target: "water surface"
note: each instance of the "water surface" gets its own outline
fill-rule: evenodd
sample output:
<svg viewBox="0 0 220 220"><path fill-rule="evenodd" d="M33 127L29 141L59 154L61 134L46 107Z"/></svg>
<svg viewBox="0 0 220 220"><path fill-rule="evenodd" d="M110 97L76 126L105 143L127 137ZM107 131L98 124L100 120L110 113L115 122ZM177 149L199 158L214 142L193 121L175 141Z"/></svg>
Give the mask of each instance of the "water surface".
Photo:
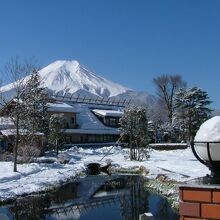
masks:
<svg viewBox="0 0 220 220"><path fill-rule="evenodd" d="M139 220L139 215L146 212L151 212L154 216L154 220L176 220L180 218L171 208L167 201L167 200L156 194L149 192L143 187L144 183L144 179L142 177L133 175L114 175L110 176L89 176L67 184L52 192L42 195L35 195L19 198L14 203L0 207L0 217L7 219L26 220L38 219L47 220L69 220L73 219L84 220L133 220Z"/></svg>

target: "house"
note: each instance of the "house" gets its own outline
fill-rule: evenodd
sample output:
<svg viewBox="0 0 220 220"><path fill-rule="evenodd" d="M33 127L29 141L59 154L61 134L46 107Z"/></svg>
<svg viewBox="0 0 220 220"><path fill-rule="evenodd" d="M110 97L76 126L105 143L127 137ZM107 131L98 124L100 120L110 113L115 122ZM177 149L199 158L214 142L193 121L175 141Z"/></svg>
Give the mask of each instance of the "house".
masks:
<svg viewBox="0 0 220 220"><path fill-rule="evenodd" d="M64 118L62 128L61 130L63 134L65 144L78 144L89 145L113 143L117 141L120 137L119 122L120 117L123 115L123 107L118 107L113 105L94 103L80 103L71 101L51 100L51 102L47 104L48 113L49 115L56 114L62 114ZM0 130L3 140L7 139L10 144L13 139L14 133L14 128L13 124L8 117L8 120L5 124L0 119ZM1 112L2 118L7 118L7 109L12 107L13 101L11 104L4 108ZM39 147L44 143L42 134L37 136ZM25 131L20 133L25 136Z"/></svg>
<svg viewBox="0 0 220 220"><path fill-rule="evenodd" d="M9 117L0 117L0 152L2 151L6 151L4 150L8 149L9 144L9 140L8 139L2 132L3 130L7 130L15 128L14 127L14 125L12 121Z"/></svg>
<svg viewBox="0 0 220 220"><path fill-rule="evenodd" d="M33 156L38 156L43 154L44 153L44 149L45 137L43 133L39 132L34 133L34 138L33 136L34 144L30 146L30 144L26 141L27 135L27 131L25 130L19 129L20 141L19 139L18 150L18 154L23 155L24 155L24 150L27 157L28 156L32 155ZM13 151L13 148L12 150L15 141L16 133L16 129L6 129L0 131L0 137L2 137L1 143L4 148L10 151Z"/></svg>
<svg viewBox="0 0 220 220"><path fill-rule="evenodd" d="M123 113L123 112L119 110L99 109L94 109L92 110L93 112L99 119L100 120L107 126L112 127L119 127L119 119L122 117Z"/></svg>
<svg viewBox="0 0 220 220"><path fill-rule="evenodd" d="M7 150L12 152L15 140L16 135L16 131L14 123L11 117L8 116L10 111L10 109L14 107L15 101L13 100L1 109L0 114L0 152L3 151ZM45 138L44 134L40 132L35 132L34 135L33 140L34 138L35 147L37 146L38 151L37 155L42 155L44 151L44 148ZM25 141L25 140L27 136L27 130L21 129L19 129L19 133L20 137L18 148L18 153L22 154L21 151L23 151L25 147L28 147L26 142Z"/></svg>
<svg viewBox="0 0 220 220"><path fill-rule="evenodd" d="M66 144L84 144L111 143L117 141L120 136L119 124L119 120L123 113L122 110L114 106L102 105L83 103L76 103L71 101L69 102L57 102L48 104L48 110L49 114L62 113L64 116L64 124L62 130Z"/></svg>
<svg viewBox="0 0 220 220"><path fill-rule="evenodd" d="M49 115L56 114L62 114L64 117L64 124L62 125L62 129L73 129L77 128L78 124L77 126L76 120L77 110L72 106L66 103L60 102L56 102L52 103L49 103L47 104L48 110Z"/></svg>

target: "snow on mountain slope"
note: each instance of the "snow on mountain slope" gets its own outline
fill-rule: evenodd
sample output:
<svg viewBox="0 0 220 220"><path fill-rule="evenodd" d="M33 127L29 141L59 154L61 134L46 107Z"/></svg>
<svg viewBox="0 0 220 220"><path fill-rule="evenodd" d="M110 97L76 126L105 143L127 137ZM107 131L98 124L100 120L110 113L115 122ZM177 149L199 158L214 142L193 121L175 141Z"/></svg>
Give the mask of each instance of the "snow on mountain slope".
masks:
<svg viewBox="0 0 220 220"><path fill-rule="evenodd" d="M129 89L105 79L95 74L84 67L81 66L78 61L56 61L39 71L40 76L41 76L43 81L43 85L49 89L57 92L61 91L65 93L74 93L81 90L91 93L98 96L105 97L117 96L119 94L127 92Z"/></svg>
<svg viewBox="0 0 220 220"><path fill-rule="evenodd" d="M62 94L73 93L81 95L79 96L102 97L107 98L112 97L116 98L131 99L135 102L140 104L141 103L152 102L153 96L148 94L144 92L137 92L133 90L120 85L104 78L92 72L86 68L79 64L79 62L74 60L72 61L59 60L54 62L40 70L39 74L42 79L42 86L46 87L50 93L57 93ZM13 84L9 84L1 88L1 91L4 91L4 95L9 99L13 97ZM27 76L25 80L30 79Z"/></svg>

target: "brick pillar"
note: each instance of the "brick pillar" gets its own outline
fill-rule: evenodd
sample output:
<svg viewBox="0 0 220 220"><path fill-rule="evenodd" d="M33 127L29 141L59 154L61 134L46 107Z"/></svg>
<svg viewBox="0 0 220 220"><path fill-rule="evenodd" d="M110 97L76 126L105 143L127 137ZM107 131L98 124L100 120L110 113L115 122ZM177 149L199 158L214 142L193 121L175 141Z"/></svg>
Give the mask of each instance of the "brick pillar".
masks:
<svg viewBox="0 0 220 220"><path fill-rule="evenodd" d="M179 212L180 214L180 220L202 220L207 219L220 220L220 185L218 186L205 185L199 186L200 185L191 186L185 185L187 186L181 186L179 187L180 195L180 208Z"/></svg>

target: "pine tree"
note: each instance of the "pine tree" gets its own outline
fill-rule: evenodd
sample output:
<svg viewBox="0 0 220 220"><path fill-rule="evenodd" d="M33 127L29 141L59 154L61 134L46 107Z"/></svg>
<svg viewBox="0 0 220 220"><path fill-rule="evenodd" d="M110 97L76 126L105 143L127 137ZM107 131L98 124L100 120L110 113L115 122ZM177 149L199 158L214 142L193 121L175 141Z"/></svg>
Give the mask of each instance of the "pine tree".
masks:
<svg viewBox="0 0 220 220"><path fill-rule="evenodd" d="M212 110L208 107L211 103L210 99L209 101L208 93L204 91L197 87L191 87L193 88L185 89L181 89L177 92L175 97L176 119L185 127L187 131L188 141L191 141L192 139L195 135L200 125L205 121L210 118Z"/></svg>
<svg viewBox="0 0 220 220"><path fill-rule="evenodd" d="M26 134L26 143L27 141L29 146L35 146L36 138L36 133L41 132L45 134L48 129L48 124L47 107L48 97L46 91L46 89L41 86L41 83L40 78L38 73L35 69L31 74L30 78L25 85L23 94L21 98L22 103L23 105L22 126L25 130Z"/></svg>
<svg viewBox="0 0 220 220"><path fill-rule="evenodd" d="M124 111L124 113L121 119L120 120L120 124L122 132L122 135L128 137L130 150L130 159L133 160L140 160L143 155L140 153L142 153L144 148L147 148L148 140L147 131L148 121L147 123L146 109L142 107L136 106L132 107L130 107Z"/></svg>

